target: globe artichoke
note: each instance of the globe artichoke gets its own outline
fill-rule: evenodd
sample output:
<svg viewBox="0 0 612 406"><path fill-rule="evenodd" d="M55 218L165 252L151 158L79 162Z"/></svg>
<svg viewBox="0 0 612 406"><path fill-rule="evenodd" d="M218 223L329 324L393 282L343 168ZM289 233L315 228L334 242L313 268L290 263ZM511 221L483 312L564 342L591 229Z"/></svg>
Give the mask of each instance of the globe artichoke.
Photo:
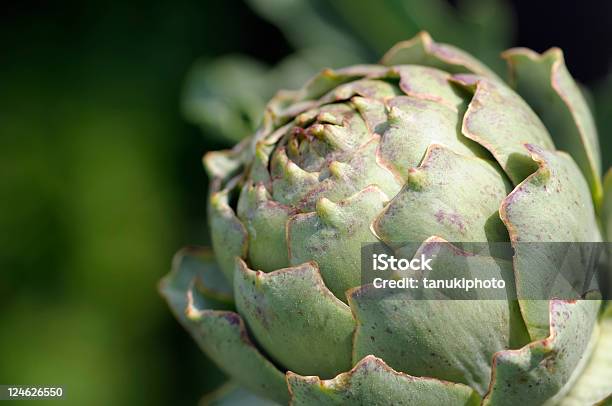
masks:
<svg viewBox="0 0 612 406"><path fill-rule="evenodd" d="M392 47L379 65L360 65L337 70L325 69L298 91L281 91L268 104L259 130L229 151L206 153L204 163L210 179L209 216L214 254L202 248L187 248L176 255L173 271L162 281L161 289L175 314L204 350L241 389L229 398L254 400L245 390L280 404L489 405L592 404L606 399L612 391L612 311L603 300L528 300L508 293L506 300L412 300L407 296L381 297L370 284L361 284L361 244L378 241L396 250L407 240L437 247L438 259L468 258L462 262L487 273L507 276L506 292L537 292L550 275L534 268L533 256L522 255L521 242L598 242L610 235L606 215L612 204L606 197L612 181L601 182L599 145L594 122L584 97L565 66L561 50L553 48L541 55L526 49L511 49L503 54L510 67L510 86L471 55L451 46L434 42L426 32L415 38ZM464 252L454 242L509 242L515 251L511 259Z"/></svg>

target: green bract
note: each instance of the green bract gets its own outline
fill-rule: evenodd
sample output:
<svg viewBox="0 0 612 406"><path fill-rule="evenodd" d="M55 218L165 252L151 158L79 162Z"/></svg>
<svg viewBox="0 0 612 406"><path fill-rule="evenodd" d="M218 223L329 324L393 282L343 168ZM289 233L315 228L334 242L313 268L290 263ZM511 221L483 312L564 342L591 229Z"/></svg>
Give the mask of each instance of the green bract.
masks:
<svg viewBox="0 0 612 406"><path fill-rule="evenodd" d="M600 228L608 234L611 180L602 185L597 133L585 100L566 69L561 51L555 48L541 55L525 49L511 49L503 55L510 67L512 88L470 55L451 46L436 43L424 32L414 39L394 46L378 65L363 65L321 72L298 91L278 93L268 104L260 130L229 151L211 152L204 157L210 180L209 216L215 257L202 249L187 249L177 255L172 273L162 282L162 291L174 312L208 355L242 388L222 391L227 400L268 403L254 394L281 404L306 405L347 404L382 405L486 405L594 404L612 393L612 311L598 300L511 300L426 300L386 300L374 294L372 285L360 286L360 244L377 240L394 249L411 240L436 245L438 264L466 254L448 242L510 242L515 247L515 257L503 260L472 253L464 263L509 281L507 292L530 292L543 281L530 270L530 257L522 254L516 242L601 242Z"/></svg>

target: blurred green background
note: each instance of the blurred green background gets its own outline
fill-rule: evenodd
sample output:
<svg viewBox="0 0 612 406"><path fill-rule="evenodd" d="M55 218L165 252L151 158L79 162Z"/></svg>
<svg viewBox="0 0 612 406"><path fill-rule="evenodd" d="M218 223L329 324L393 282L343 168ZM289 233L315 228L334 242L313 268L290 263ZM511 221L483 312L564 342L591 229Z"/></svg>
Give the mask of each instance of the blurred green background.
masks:
<svg viewBox="0 0 612 406"><path fill-rule="evenodd" d="M382 1L298 0L200 1L166 2L6 2L0 15L0 384L64 385L68 396L63 405L139 405L196 404L201 395L221 385L223 378L171 316L156 290L157 280L168 271L173 253L184 244L208 244L205 215L206 177L200 165L204 151L226 147L256 127L264 102L280 87L294 88L323 66L335 67L358 62L375 62L389 46L426 28L438 40L468 49L503 75L499 51L518 44L542 51L554 45L564 48L569 69L588 89L598 123L606 169L612 161L612 78L609 73L612 50L612 2L590 1L553 7L558 3L492 0L386 0Z"/></svg>

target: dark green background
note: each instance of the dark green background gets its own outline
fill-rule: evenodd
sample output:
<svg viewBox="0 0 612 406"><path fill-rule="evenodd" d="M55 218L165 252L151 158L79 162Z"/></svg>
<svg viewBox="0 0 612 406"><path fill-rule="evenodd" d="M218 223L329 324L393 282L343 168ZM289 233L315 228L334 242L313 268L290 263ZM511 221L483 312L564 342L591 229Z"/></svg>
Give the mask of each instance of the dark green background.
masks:
<svg viewBox="0 0 612 406"><path fill-rule="evenodd" d="M229 53L244 53L272 65L299 46L240 1L112 2L19 2L5 3L0 15L0 384L58 384L66 386L66 405L138 405L195 404L202 394L218 386L222 378L175 321L156 291L157 280L168 271L173 253L183 245L208 243L205 218L206 178L200 163L204 151L226 146L211 127L203 132L186 122L179 110L185 75L197 57L213 58ZM611 37L610 6L604 1L557 10L545 1L534 9L530 2L516 1L506 20L508 33L499 43L530 46L541 52L553 44L565 47L568 66L592 90L604 151L604 163L609 166L612 87L608 74ZM326 20L334 21L363 45L372 63L391 42L411 37L419 28L432 29L411 21L392 33L385 21L371 21L367 27L357 21L365 14L343 8L351 2L341 1L327 15L325 2L316 1ZM374 42L368 41L368 31L380 34ZM433 33L436 38L454 33Z"/></svg>

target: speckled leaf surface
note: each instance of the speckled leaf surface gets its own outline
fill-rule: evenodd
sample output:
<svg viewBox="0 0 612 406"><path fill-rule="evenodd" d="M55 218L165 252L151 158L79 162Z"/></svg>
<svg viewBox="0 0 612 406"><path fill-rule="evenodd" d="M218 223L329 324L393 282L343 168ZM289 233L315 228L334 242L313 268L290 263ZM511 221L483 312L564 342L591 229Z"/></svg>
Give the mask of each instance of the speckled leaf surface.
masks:
<svg viewBox="0 0 612 406"><path fill-rule="evenodd" d="M460 119L456 110L438 102L405 96L395 98L388 102L388 126L382 139L380 150L380 161L386 166L400 175L403 180L407 179L409 170L418 166L421 161L426 150L432 144L443 145L455 152L468 156L475 156L480 155L479 146L462 135L458 130Z"/></svg>
<svg viewBox="0 0 612 406"><path fill-rule="evenodd" d="M285 235L285 223L294 210L273 200L262 183L255 185L246 185L242 190L237 210L238 216L246 229L248 236L248 261L256 269L268 272L289 266L287 245ZM275 255L270 255L270 247L275 247Z"/></svg>
<svg viewBox="0 0 612 406"><path fill-rule="evenodd" d="M451 74L438 69L416 65L400 65L392 68L392 72L400 77L399 88L407 95L419 99L435 101L440 103L456 111L464 102L464 95L455 87L450 82Z"/></svg>
<svg viewBox="0 0 612 406"><path fill-rule="evenodd" d="M414 299L409 290L376 289L373 285L365 285L350 292L349 303L357 321L357 329L355 334L353 359L357 360L369 354L383 358L395 369L417 376L427 376L467 384L484 394L489 383L492 355L498 351L518 347L529 341L516 303L510 300L452 300ZM429 240L427 245L420 252L438 253L431 268L439 270L437 277L445 273L457 277L471 273L470 267L488 277L509 278L512 270L509 263L462 252L444 242ZM440 269L447 263L455 263L448 270Z"/></svg>
<svg viewBox="0 0 612 406"><path fill-rule="evenodd" d="M265 140L260 140L255 145L255 151L251 168L251 179L254 184L261 183L265 185L269 185L271 181L268 169L271 152L273 151L274 145L269 143Z"/></svg>
<svg viewBox="0 0 612 406"><path fill-rule="evenodd" d="M323 381L315 376L302 376L289 372L286 377L291 395L291 406L356 405L374 405L378 406L395 405L453 405L470 406L479 404L479 396L470 388L460 384L445 382L429 378L414 377L395 371L387 366L382 360L370 355L361 360L351 371L342 374L333 379Z"/></svg>
<svg viewBox="0 0 612 406"><path fill-rule="evenodd" d="M503 173L493 164L486 160L457 154L446 147L434 144L429 147L421 165L409 172L407 183L402 190L389 204L376 219L372 226L381 240L393 247L397 247L408 242L420 242L432 235L437 235L449 241L458 242L503 241L507 239L506 232L498 217L498 207L511 188ZM474 193L475 189L481 193Z"/></svg>
<svg viewBox="0 0 612 406"><path fill-rule="evenodd" d="M467 137L484 146L496 159L516 186L537 168L524 147L525 143L534 144L546 149L554 149L554 145L547 130L534 112L516 93L502 83L472 75L454 75L453 80L462 86L473 91L473 97L463 118L462 127L462 133Z"/></svg>
<svg viewBox="0 0 612 406"><path fill-rule="evenodd" d="M288 394L282 373L263 356L250 340L243 321L237 313L226 310L231 307L231 290L223 275L204 249L188 248L179 252L175 257L172 272L161 281L160 289L173 312L198 343L204 352L224 371L230 376L253 391L263 396L271 397L282 403L286 402ZM249 374L249 370L259 370L258 374L255 378Z"/></svg>
<svg viewBox="0 0 612 406"><path fill-rule="evenodd" d="M595 214L588 187L577 166L568 155L561 152L552 152L530 145L525 146L540 168L512 191L504 201L500 209L500 215L509 231L511 241L515 250L514 263L517 285L517 292L520 298L535 299L549 297L550 282L558 276L557 264L548 260L558 256L557 250L564 248L559 244L541 244L548 243L575 241L594 242L600 240ZM543 339L548 333L548 306L546 300L522 300L521 308L532 339Z"/></svg>
<svg viewBox="0 0 612 406"><path fill-rule="evenodd" d="M498 244L494 251L500 254L495 257L488 255L488 250L482 249L483 244L467 244L463 247L459 244L449 242L437 236L432 236L423 242L413 256L418 259L421 255L430 260L431 270L412 272L411 276L438 279L466 278L473 279L495 279L499 281L504 281L505 286L503 290L473 287L469 292L462 289L420 289L418 299L435 299L446 298L456 300L492 300L497 299L509 301L509 306L513 307L513 313L519 309L513 302L516 298L516 292L513 267L507 251L510 251L508 243ZM520 324L513 324L517 337L521 336ZM511 316L521 319L520 311ZM479 247L482 252L477 254L470 251L478 251Z"/></svg>
<svg viewBox="0 0 612 406"><path fill-rule="evenodd" d="M362 97L356 96L351 99L351 103L362 117L370 134L382 134L387 126L387 115L386 106L383 101L374 99L369 99Z"/></svg>
<svg viewBox="0 0 612 406"><path fill-rule="evenodd" d="M565 66L562 50L553 48L542 54L523 48L517 48L506 51L503 55L509 65L511 80L519 93L532 107L538 114L549 130L557 147L569 153L574 159L580 168L589 185L596 202L601 199L601 161L599 144L594 119L580 90Z"/></svg>
<svg viewBox="0 0 612 406"><path fill-rule="evenodd" d="M578 406L586 404L594 404L611 395L612 395L612 307L608 304L607 308L602 315L599 327L595 329L597 335L595 347L590 357L586 366L568 394L564 397L560 403L561 406Z"/></svg>
<svg viewBox="0 0 612 406"><path fill-rule="evenodd" d="M203 351L227 374L242 385L256 393L283 403L287 402L288 393L283 374L269 361L262 355L249 338L245 325L239 314L229 311L206 310L196 307L194 298L191 306L188 306L187 315L190 324L188 329ZM253 371L258 371L254 375Z"/></svg>
<svg viewBox="0 0 612 406"><path fill-rule="evenodd" d="M243 261L239 261L234 283L237 309L246 320L256 339L272 358L291 370L305 374L314 374L324 377L331 377L351 367L351 343L354 326L354 321L348 306L335 297L325 286L315 264L309 263L268 273L256 272L249 269Z"/></svg>
<svg viewBox="0 0 612 406"><path fill-rule="evenodd" d="M484 405L492 405L541 404L561 391L577 369L581 369L590 355L592 335L600 302L594 300L572 301L552 300L550 304L550 335L544 339L533 342L518 350L501 351L495 355L493 362L493 371L491 385L484 401Z"/></svg>
<svg viewBox="0 0 612 406"><path fill-rule="evenodd" d="M374 135L372 139L356 150L348 162L332 161L322 175L322 180L308 192L306 196L298 203L298 207L303 211L315 210L316 203L319 199L324 198L336 202L346 199L361 191L370 185L375 185L379 188L388 196L393 196L398 193L401 188L401 184L391 171L378 163L378 150L380 143L380 135Z"/></svg>
<svg viewBox="0 0 612 406"><path fill-rule="evenodd" d="M282 204L290 206L295 204L306 196L309 190L319 183L317 173L306 171L288 158L285 148L280 148L274 155L271 162L272 187L274 200Z"/></svg>
<svg viewBox="0 0 612 406"><path fill-rule="evenodd" d="M345 301L345 291L360 284L361 280L361 244L365 242L372 242L377 240L370 230L370 224L374 218L382 209L389 199L377 186L370 186L346 200L335 203L327 199L323 198L318 201L314 212L299 214L292 217L287 224L287 234L289 241L289 257L291 264L298 264L312 260L319 265L323 279L331 291L339 298Z"/></svg>

